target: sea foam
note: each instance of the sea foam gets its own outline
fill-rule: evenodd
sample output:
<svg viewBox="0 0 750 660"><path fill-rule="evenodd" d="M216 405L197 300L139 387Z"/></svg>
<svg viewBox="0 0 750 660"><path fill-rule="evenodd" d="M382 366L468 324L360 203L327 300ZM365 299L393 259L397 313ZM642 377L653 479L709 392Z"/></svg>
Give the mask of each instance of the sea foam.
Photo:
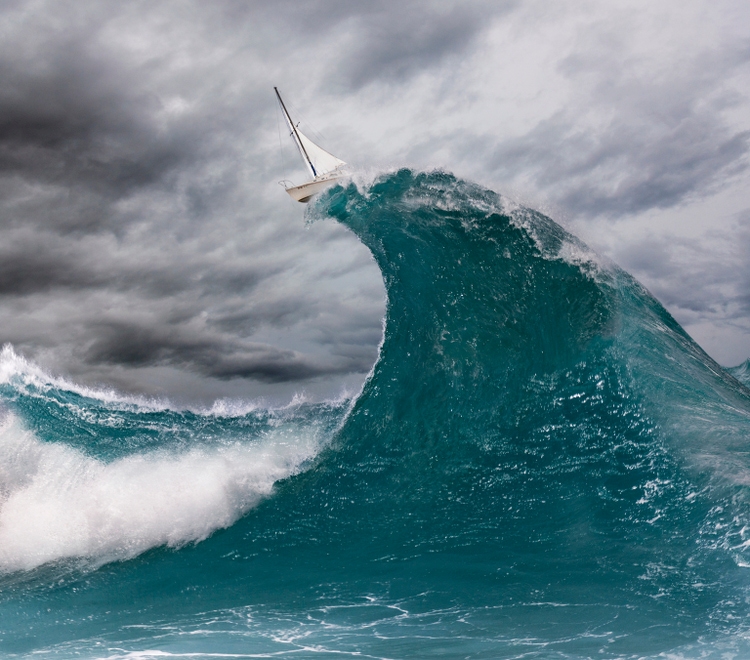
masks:
<svg viewBox="0 0 750 660"><path fill-rule="evenodd" d="M320 449L316 433L301 431L292 437L288 429L272 432L251 443L234 442L179 452L154 452L129 456L105 463L65 444L41 442L34 434L25 429L13 413L5 411L0 429L0 572L29 570L49 562L82 557L96 564L131 558L150 548L162 545L176 547L205 539L215 531L230 525L271 492L276 482L295 473Z"/></svg>

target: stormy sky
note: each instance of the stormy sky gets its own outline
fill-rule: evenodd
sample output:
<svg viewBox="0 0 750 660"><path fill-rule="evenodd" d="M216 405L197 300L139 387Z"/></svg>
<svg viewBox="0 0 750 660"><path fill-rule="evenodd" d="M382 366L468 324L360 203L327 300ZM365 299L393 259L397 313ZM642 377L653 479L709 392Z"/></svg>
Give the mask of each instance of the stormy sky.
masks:
<svg viewBox="0 0 750 660"><path fill-rule="evenodd" d="M324 136L324 147L361 169L440 166L545 212L639 278L717 361L730 366L750 357L750 5L737 0L593 1L506 0L464 1L329 0L257 2L246 0L132 2L5 0L0 8L0 341L47 370L75 382L197 405L225 397L283 402L299 392L320 399L356 389L374 361L382 330L385 292L370 255L349 232L332 222L304 223L302 206L289 200L277 181L305 177L281 124L272 86L277 85L299 117Z"/></svg>

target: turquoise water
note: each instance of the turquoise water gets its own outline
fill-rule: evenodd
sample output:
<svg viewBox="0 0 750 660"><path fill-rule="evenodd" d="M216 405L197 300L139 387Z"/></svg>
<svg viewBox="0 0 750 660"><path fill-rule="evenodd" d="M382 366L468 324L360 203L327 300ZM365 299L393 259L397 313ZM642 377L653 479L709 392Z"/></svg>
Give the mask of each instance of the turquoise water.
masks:
<svg viewBox="0 0 750 660"><path fill-rule="evenodd" d="M750 358L743 363L737 367L729 368L728 371L739 381L746 386L750 384Z"/></svg>
<svg viewBox="0 0 750 660"><path fill-rule="evenodd" d="M598 257L548 218L446 173L400 170L365 184L334 188L317 199L309 215L344 223L370 249L382 273L388 295L385 334L377 363L356 400L268 409L234 406L191 412L87 390L50 378L6 348L0 358L0 653L3 657L116 658L184 657L553 658L738 658L750 656L750 507L750 390L711 360L635 279Z"/></svg>

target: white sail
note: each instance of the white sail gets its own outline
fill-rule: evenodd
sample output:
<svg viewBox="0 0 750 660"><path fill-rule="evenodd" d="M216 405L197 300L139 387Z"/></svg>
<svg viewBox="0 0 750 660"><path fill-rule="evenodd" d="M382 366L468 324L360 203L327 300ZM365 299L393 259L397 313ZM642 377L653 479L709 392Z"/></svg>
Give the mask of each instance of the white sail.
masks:
<svg viewBox="0 0 750 660"><path fill-rule="evenodd" d="M304 153L308 157L313 169L312 173L314 177L319 177L334 171L346 164L346 163L323 149L316 144L306 136L297 127L296 131L298 138L304 149Z"/></svg>

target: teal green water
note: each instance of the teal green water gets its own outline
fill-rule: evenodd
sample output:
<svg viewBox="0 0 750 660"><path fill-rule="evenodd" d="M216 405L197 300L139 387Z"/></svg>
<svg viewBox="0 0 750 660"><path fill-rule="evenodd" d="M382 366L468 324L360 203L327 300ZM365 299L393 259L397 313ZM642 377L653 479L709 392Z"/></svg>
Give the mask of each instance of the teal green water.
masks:
<svg viewBox="0 0 750 660"><path fill-rule="evenodd" d="M750 656L749 389L710 359L636 281L614 266L600 262L582 244L540 213L512 206L498 195L445 173L401 170L364 185L333 188L315 202L310 215L344 223L370 249L383 275L388 298L385 334L378 361L357 400L265 410L236 408L187 413L89 391L51 380L6 349L0 360L2 423L0 434L0 653L4 657L146 658L150 657L581 658L738 658Z"/></svg>

